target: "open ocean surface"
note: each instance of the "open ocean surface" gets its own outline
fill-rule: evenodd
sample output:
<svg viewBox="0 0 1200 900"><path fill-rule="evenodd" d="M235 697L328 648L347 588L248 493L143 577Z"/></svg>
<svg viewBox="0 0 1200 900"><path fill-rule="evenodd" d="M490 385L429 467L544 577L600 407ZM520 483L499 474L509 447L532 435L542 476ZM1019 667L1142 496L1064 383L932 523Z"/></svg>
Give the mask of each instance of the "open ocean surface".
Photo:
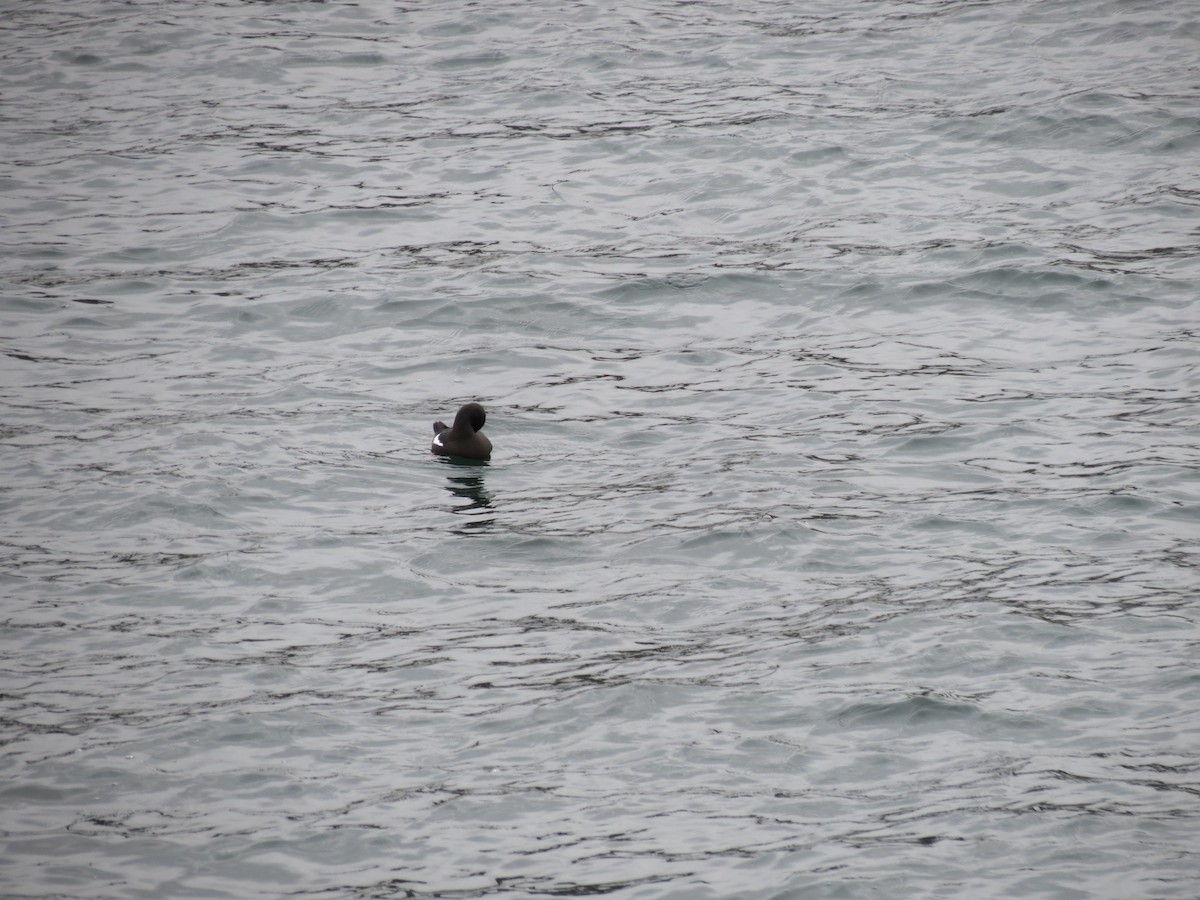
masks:
<svg viewBox="0 0 1200 900"><path fill-rule="evenodd" d="M914 0L303 3L59 0L0 8L0 310L0 894L8 898L443 898L605 895L621 898L1197 898L1200 889L1200 18L1191 0ZM430 454L431 424L474 398L487 406L492 463L463 466Z"/></svg>

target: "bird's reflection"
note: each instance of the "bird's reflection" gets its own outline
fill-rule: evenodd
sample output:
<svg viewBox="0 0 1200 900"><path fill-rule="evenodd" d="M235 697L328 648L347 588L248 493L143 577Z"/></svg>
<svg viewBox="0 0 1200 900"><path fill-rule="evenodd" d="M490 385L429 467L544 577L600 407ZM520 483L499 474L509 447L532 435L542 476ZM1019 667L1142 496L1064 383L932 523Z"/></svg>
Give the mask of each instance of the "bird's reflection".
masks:
<svg viewBox="0 0 1200 900"><path fill-rule="evenodd" d="M460 533L477 533L488 529L494 522L494 517L481 512L492 509L492 497L485 484L487 462L443 457L442 460L452 468L447 479L447 488L454 497L465 499L468 503L453 505L451 512L469 517L469 521L463 523L462 529L454 529Z"/></svg>

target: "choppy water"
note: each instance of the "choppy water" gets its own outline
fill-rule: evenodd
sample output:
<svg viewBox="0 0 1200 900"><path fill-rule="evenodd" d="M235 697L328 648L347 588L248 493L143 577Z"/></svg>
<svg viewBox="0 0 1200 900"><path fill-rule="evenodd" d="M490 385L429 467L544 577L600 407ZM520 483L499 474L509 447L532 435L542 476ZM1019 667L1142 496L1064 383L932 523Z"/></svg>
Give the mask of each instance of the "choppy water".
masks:
<svg viewBox="0 0 1200 900"><path fill-rule="evenodd" d="M1199 372L1200 26L1188 2L726 2L7 3L0 26L2 305L0 888L7 897L449 897L608 894L621 897L1197 897L1200 893ZM429 455L430 424L470 398L488 406L492 464L463 467Z"/></svg>

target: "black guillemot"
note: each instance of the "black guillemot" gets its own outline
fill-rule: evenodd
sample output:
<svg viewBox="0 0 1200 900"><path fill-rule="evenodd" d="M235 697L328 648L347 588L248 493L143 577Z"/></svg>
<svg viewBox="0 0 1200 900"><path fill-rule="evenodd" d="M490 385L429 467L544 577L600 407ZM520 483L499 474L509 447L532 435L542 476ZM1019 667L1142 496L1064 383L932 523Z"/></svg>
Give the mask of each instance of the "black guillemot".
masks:
<svg viewBox="0 0 1200 900"><path fill-rule="evenodd" d="M478 403L472 402L462 406L456 415L453 426L448 428L442 421L434 422L433 428L435 435L431 449L434 454L444 456L453 456L478 460L489 460L492 449L491 441L480 432L486 421L485 409Z"/></svg>

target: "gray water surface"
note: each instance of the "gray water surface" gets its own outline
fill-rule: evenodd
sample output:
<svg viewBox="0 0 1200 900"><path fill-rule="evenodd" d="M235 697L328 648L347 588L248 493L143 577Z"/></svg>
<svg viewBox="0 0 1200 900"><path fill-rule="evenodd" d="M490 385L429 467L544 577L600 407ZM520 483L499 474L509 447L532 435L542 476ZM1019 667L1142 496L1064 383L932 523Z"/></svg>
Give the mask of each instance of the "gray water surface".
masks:
<svg viewBox="0 0 1200 900"><path fill-rule="evenodd" d="M101 3L6 4L0 27L0 311L0 893L13 897L911 897L1193 898L1200 895L1199 321L1200 25L1187 2L725 2ZM428 454L432 423L470 399L487 406L492 462L466 466Z"/></svg>

